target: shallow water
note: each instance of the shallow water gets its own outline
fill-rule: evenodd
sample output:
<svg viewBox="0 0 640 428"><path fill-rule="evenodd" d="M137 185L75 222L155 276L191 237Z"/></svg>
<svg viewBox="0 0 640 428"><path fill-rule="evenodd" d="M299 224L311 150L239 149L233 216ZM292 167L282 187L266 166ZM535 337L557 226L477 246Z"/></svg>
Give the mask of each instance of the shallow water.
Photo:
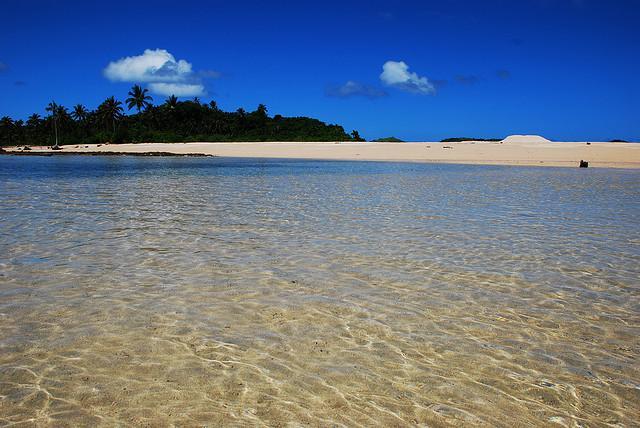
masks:
<svg viewBox="0 0 640 428"><path fill-rule="evenodd" d="M58 157L0 157L0 425L75 426L83 425L184 426L254 425L369 426L526 426L533 425L588 426L637 424L640 402L640 172L627 170L540 168L351 162L230 160L205 158Z"/></svg>

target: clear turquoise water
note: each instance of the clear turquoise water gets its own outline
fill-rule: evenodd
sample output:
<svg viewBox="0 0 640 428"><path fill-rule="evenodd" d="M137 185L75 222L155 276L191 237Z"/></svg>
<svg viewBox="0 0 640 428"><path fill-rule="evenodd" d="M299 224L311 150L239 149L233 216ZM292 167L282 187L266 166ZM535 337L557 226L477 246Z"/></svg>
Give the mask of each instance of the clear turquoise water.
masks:
<svg viewBox="0 0 640 428"><path fill-rule="evenodd" d="M542 168L357 162L332 162L187 158L85 157L3 157L0 165L0 426L20 422L31 424L272 425L292 423L316 425L513 425L514 419L524 425L634 424L640 411L640 172L629 170Z"/></svg>

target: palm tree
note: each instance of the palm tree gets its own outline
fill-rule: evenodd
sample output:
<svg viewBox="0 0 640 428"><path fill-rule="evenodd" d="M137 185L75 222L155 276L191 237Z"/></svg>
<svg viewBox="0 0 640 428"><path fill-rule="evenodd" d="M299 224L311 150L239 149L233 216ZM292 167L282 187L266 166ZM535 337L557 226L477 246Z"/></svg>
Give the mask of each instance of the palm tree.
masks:
<svg viewBox="0 0 640 428"><path fill-rule="evenodd" d="M165 100L165 104L168 108L172 110L176 108L178 104L178 100L176 96L174 95L172 95Z"/></svg>
<svg viewBox="0 0 640 428"><path fill-rule="evenodd" d="M53 120L54 124L55 144L53 148L54 150L58 150L60 148L58 142L58 115L60 111L60 107L55 101L51 101L48 105L45 110L51 113Z"/></svg>
<svg viewBox="0 0 640 428"><path fill-rule="evenodd" d="M123 115L122 102L116 100L114 96L111 96L104 101L98 108L99 115L105 122L110 121L112 122L112 127L113 133L115 136L115 125L116 121L120 119Z"/></svg>
<svg viewBox="0 0 640 428"><path fill-rule="evenodd" d="M35 113L28 117L26 123L28 139L34 141L40 139L40 131L42 123L42 120L39 114Z"/></svg>
<svg viewBox="0 0 640 428"><path fill-rule="evenodd" d="M12 128L14 127L14 123L12 119L8 116L5 116L0 119L0 129L4 131L8 138L8 142L10 146L11 144L11 140Z"/></svg>
<svg viewBox="0 0 640 428"><path fill-rule="evenodd" d="M263 117L267 117L268 110L265 104L259 104L256 110L257 115Z"/></svg>
<svg viewBox="0 0 640 428"><path fill-rule="evenodd" d="M78 105L74 106L73 111L71 114L72 118L78 122L82 122L87 119L88 114L88 110L81 104L76 104Z"/></svg>
<svg viewBox="0 0 640 428"><path fill-rule="evenodd" d="M5 116L0 119L0 126L2 126L4 128L9 128L13 125L13 121L10 116Z"/></svg>
<svg viewBox="0 0 640 428"><path fill-rule="evenodd" d="M28 117L26 124L31 127L36 127L40 124L41 118L39 114L35 113Z"/></svg>
<svg viewBox="0 0 640 428"><path fill-rule="evenodd" d="M136 106L138 112L149 107L151 105L152 97L149 95L147 95L149 89L143 89L138 85L136 83L128 93L130 97L126 99L126 102L129 110Z"/></svg>
<svg viewBox="0 0 640 428"><path fill-rule="evenodd" d="M71 117L66 107L59 105L58 108L57 114L60 126L61 130L62 129L64 124L69 121Z"/></svg>

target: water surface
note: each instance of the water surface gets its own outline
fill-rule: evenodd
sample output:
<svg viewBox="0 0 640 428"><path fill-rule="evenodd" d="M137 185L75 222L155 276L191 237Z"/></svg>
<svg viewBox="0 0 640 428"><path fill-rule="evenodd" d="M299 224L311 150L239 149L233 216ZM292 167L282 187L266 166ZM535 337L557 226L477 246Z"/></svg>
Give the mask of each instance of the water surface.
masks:
<svg viewBox="0 0 640 428"><path fill-rule="evenodd" d="M640 172L628 170L543 168L354 162L231 160L212 158L59 157L0 157L0 425L76 426L80 425L187 426L250 425L373 426L511 426L546 425L571 426L634 425L640 412Z"/></svg>

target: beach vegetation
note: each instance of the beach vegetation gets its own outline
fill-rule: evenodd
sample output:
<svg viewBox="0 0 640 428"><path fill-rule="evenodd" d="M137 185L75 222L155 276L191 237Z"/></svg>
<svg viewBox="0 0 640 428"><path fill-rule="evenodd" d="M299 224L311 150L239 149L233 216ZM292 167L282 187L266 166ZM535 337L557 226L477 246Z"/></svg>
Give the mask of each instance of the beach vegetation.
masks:
<svg viewBox="0 0 640 428"><path fill-rule="evenodd" d="M129 97L125 100L127 104L128 109L130 110L135 107L139 113L151 105L152 97L148 93L148 89L144 89L139 85L135 84L132 88L128 93Z"/></svg>
<svg viewBox="0 0 640 428"><path fill-rule="evenodd" d="M360 136L358 131L357 130L353 130L351 134L352 140L355 141L362 142L366 141L365 139Z"/></svg>
<svg viewBox="0 0 640 428"><path fill-rule="evenodd" d="M460 137L453 137L451 138L447 138L440 141L443 142L455 142L476 141L480 141L495 142L502 141L502 139L496 138L482 138Z"/></svg>
<svg viewBox="0 0 640 428"><path fill-rule="evenodd" d="M114 136L116 133L116 122L120 120L123 116L123 110L121 101L116 100L114 96L111 96L104 101L98 108L97 111L99 117L107 126L112 125L112 130Z"/></svg>
<svg viewBox="0 0 640 428"><path fill-rule="evenodd" d="M66 107L59 105L54 101L52 101L46 106L45 110L50 113L49 121L53 125L53 129L54 133L53 135L54 141L53 148L58 150L59 146L59 134L61 130L64 126L68 124L70 117Z"/></svg>
<svg viewBox="0 0 640 428"><path fill-rule="evenodd" d="M15 127L13 119L7 116L5 116L0 119L0 143L6 145L10 145L14 142Z"/></svg>
<svg viewBox="0 0 640 428"><path fill-rule="evenodd" d="M404 140L391 136L392 137L390 137L379 138L371 141L375 142L404 142Z"/></svg>
<svg viewBox="0 0 640 428"><path fill-rule="evenodd" d="M356 130L348 135L342 126L323 122L309 117L287 117L277 114L271 116L265 104L259 104L253 112L240 108L231 112L223 111L214 100L206 104L197 99L181 100L171 95L156 106L147 91L136 84L129 92L124 104L133 113L125 114L123 103L112 96L103 101L94 111L81 104L74 106L71 111L53 101L46 107L47 116L43 117L36 113L30 116L25 122L7 117L0 119L0 145L39 145L76 144L159 142L225 141L229 142L240 141L365 141Z"/></svg>
<svg viewBox="0 0 640 428"><path fill-rule="evenodd" d="M78 105L74 106L71 115L74 120L78 122L82 122L86 119L88 115L88 111L85 106L81 104L76 104Z"/></svg>

